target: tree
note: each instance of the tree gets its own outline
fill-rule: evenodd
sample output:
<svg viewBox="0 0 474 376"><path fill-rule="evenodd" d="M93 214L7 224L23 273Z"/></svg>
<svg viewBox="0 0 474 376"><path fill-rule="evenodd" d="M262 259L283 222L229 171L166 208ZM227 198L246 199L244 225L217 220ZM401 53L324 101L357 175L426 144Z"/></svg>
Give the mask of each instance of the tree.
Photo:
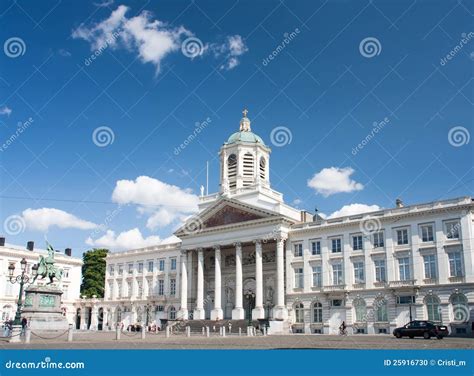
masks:
<svg viewBox="0 0 474 376"><path fill-rule="evenodd" d="M109 251L106 249L93 249L83 253L82 279L81 290L81 295L91 298L94 294L99 298L104 298L106 265L106 257Z"/></svg>

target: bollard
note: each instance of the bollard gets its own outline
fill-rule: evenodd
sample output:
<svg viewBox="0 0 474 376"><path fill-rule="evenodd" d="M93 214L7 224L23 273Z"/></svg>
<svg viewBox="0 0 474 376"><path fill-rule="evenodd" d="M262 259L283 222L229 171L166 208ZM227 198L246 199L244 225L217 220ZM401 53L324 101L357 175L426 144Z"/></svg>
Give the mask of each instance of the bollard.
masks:
<svg viewBox="0 0 474 376"><path fill-rule="evenodd" d="M116 338L115 338L116 340L120 340L121 336L121 329L119 325L117 325L116 330Z"/></svg>
<svg viewBox="0 0 474 376"><path fill-rule="evenodd" d="M252 327L253 331L253 336L254 336L258 335L256 333L256 328L254 327Z"/></svg>
<svg viewBox="0 0 474 376"><path fill-rule="evenodd" d="M222 337L226 337L226 328L224 327L222 327Z"/></svg>
<svg viewBox="0 0 474 376"><path fill-rule="evenodd" d="M170 336L170 327L168 326L166 326L166 338L169 338Z"/></svg>
<svg viewBox="0 0 474 376"><path fill-rule="evenodd" d="M30 327L27 326L25 329L25 343L29 344L31 340L31 331Z"/></svg>
<svg viewBox="0 0 474 376"><path fill-rule="evenodd" d="M13 327L11 331L11 335L8 342L15 343L21 342L20 336L21 330L22 329L21 325L13 325Z"/></svg>
<svg viewBox="0 0 474 376"><path fill-rule="evenodd" d="M267 336L267 330L268 330L266 326L264 326L263 331L263 335L266 336Z"/></svg>
<svg viewBox="0 0 474 376"><path fill-rule="evenodd" d="M205 327L202 327L202 335L205 336Z"/></svg>
<svg viewBox="0 0 474 376"><path fill-rule="evenodd" d="M190 328L191 330L190 326L186 326L186 336L189 337L191 336L191 332Z"/></svg>
<svg viewBox="0 0 474 376"><path fill-rule="evenodd" d="M69 324L68 333L67 341L70 342L74 341L73 340L73 324Z"/></svg>
<svg viewBox="0 0 474 376"><path fill-rule="evenodd" d="M249 325L247 328L247 336L251 336L251 328Z"/></svg>
<svg viewBox="0 0 474 376"><path fill-rule="evenodd" d="M239 326L238 330L239 328L238 332L240 337L242 334L242 330Z"/></svg>
<svg viewBox="0 0 474 376"><path fill-rule="evenodd" d="M146 333L145 328L142 328L141 333L141 338L143 341L146 337Z"/></svg>
<svg viewBox="0 0 474 376"><path fill-rule="evenodd" d="M206 326L206 337L210 337L210 330L209 326Z"/></svg>

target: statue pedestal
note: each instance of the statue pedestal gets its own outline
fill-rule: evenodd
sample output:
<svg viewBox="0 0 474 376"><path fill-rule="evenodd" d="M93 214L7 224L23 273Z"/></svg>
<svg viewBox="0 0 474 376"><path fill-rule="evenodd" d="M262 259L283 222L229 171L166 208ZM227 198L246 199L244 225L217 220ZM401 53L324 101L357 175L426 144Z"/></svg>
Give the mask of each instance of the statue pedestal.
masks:
<svg viewBox="0 0 474 376"><path fill-rule="evenodd" d="M22 312L22 316L27 318L29 327L33 331L64 331L68 329L68 322L61 310L61 300L62 292L58 287L52 286L30 286L25 291L25 297L24 306Z"/></svg>

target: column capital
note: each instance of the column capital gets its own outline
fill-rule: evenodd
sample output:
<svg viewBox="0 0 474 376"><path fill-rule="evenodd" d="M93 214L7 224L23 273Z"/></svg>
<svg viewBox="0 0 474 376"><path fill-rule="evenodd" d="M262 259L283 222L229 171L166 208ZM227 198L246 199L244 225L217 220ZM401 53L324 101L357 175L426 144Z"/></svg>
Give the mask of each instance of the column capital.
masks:
<svg viewBox="0 0 474 376"><path fill-rule="evenodd" d="M242 243L240 242L235 242L232 244L236 247L242 247Z"/></svg>
<svg viewBox="0 0 474 376"><path fill-rule="evenodd" d="M284 241L288 239L288 235L286 234L279 234L274 238L277 242L281 242Z"/></svg>
<svg viewBox="0 0 474 376"><path fill-rule="evenodd" d="M189 250L187 249L181 249L180 252L181 256L187 256L187 254Z"/></svg>
<svg viewBox="0 0 474 376"><path fill-rule="evenodd" d="M257 245L258 244L262 245L260 244L262 244L262 239L255 239L254 238L253 243Z"/></svg>
<svg viewBox="0 0 474 376"><path fill-rule="evenodd" d="M219 251L221 250L221 245L219 244L217 244L213 246L214 250Z"/></svg>
<svg viewBox="0 0 474 376"><path fill-rule="evenodd" d="M205 249L203 247L199 247L195 249L197 252L203 251Z"/></svg>

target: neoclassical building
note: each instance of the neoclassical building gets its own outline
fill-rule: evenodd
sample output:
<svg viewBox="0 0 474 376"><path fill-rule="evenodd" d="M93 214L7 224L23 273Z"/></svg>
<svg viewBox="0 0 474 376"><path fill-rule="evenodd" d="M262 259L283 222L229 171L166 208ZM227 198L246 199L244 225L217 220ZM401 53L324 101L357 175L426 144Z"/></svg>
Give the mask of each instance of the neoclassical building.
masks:
<svg viewBox="0 0 474 376"><path fill-rule="evenodd" d="M465 197L406 206L398 199L395 207L374 212L328 219L291 207L285 203L282 194L272 189L270 183L270 148L252 130L245 111L238 132L231 135L220 149L220 189L218 193L200 196L199 212L174 233L180 242L108 254L104 300L84 300L77 303L78 327L94 329L138 323L163 325L169 320L219 320L270 319L270 333L313 333L336 334L341 323L345 321L351 333L387 333L413 319L427 319L447 324L453 334L471 335L474 315L473 199Z"/></svg>
<svg viewBox="0 0 474 376"><path fill-rule="evenodd" d="M21 274L21 269L20 262L24 257L26 261L26 274L32 277L31 269L33 265L38 263L40 256L48 255L46 250L35 247L34 242L30 241L23 247L6 243L4 237L0 237L0 313L1 323L10 319L14 319L17 308L17 304L19 292L19 283L11 283L8 268L12 263L15 267L14 276ZM59 285L63 293L61 299L61 308L70 323L74 323L76 315L75 304L80 297L81 273L82 259L71 256L72 252L69 248L63 253L55 252L55 260L59 268L63 269L63 277ZM37 283L42 284L48 281L38 279Z"/></svg>

